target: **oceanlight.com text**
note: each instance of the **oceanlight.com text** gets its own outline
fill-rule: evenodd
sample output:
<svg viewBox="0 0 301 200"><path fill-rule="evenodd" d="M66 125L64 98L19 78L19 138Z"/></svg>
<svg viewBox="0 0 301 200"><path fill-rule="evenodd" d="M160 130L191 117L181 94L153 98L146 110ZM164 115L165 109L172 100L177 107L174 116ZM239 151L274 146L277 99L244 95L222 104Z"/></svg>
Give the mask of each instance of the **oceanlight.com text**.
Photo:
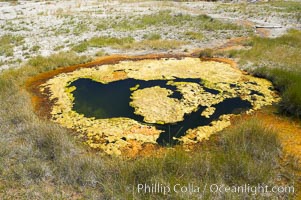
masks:
<svg viewBox="0 0 301 200"><path fill-rule="evenodd" d="M139 193L160 193L166 195L170 193L198 193L203 194L208 192L213 193L246 193L252 195L267 193L277 193L281 194L285 193L289 194L295 192L294 186L286 186L288 185L282 186L272 186L264 184L252 185L248 184L240 185L236 185L230 186L216 183L212 184L205 184L201 185L193 183L189 183L184 185L182 184L176 184L170 185L172 184L153 183L149 184L145 183L141 183L136 185L136 189L135 190Z"/></svg>
<svg viewBox="0 0 301 200"><path fill-rule="evenodd" d="M263 184L253 185L246 184L238 186L229 186L222 184L211 184L209 190L213 193L230 193L228 192L237 193L248 193L254 195L261 193L294 193L294 187L292 186L271 186Z"/></svg>

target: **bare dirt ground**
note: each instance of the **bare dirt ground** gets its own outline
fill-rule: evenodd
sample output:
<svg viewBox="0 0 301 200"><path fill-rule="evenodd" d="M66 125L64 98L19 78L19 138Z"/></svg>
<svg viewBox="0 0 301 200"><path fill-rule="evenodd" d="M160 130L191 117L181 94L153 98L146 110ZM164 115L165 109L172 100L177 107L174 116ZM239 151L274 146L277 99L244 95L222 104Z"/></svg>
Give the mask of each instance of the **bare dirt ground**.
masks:
<svg viewBox="0 0 301 200"><path fill-rule="evenodd" d="M152 53L172 51L176 53L201 48L210 48L223 45L231 38L236 37L245 37L254 34L258 34L264 36L275 37L281 35L291 28L299 28L301 27L294 15L280 10L272 5L266 4L261 5L246 3L196 2L144 1L107 1L93 0L89 1L79 0L74 0L70 1L32 1L0 2L0 37L5 35L20 36L23 38L23 42L14 45L12 54L6 55L0 54L0 70L20 66L20 64L37 55L47 56L60 51L69 51L75 46L94 37L98 37L102 36L119 38L128 37L132 37L136 41L141 41L149 34L156 33L164 40L179 40L186 43L170 50L154 49L143 49L104 47L99 48L91 47L78 53L86 55L93 56L100 51L104 54L123 54L138 55ZM139 28L129 28L131 21L143 16L154 14L167 10L171 12L171 15L186 15L195 16L204 14L221 21L244 25L244 28L237 30L200 30L192 24L163 24L155 25ZM202 38L190 37L189 32L202 34ZM255 27L269 27L265 29Z"/></svg>

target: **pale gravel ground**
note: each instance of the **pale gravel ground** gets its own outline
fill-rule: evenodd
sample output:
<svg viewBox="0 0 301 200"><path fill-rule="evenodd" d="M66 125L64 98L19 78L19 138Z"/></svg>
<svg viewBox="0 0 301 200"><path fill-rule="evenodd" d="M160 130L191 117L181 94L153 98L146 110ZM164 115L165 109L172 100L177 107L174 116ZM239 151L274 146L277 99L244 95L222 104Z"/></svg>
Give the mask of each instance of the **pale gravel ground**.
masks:
<svg viewBox="0 0 301 200"><path fill-rule="evenodd" d="M0 56L0 63L3 63L0 70L19 66L30 58L38 55L47 56L59 51L68 51L75 45L94 36L102 36L123 37L130 36L139 41L143 39L143 35L154 32L160 33L163 39L185 40L191 43L169 52L182 52L186 49L191 50L198 48L205 48L219 46L226 42L229 38L248 35L250 33L243 30L237 31L221 31L217 32L209 31L204 31L205 39L200 41L192 40L183 38L183 33L188 30L194 30L193 27L180 27L165 26L155 27L151 26L145 29L130 31L118 31L111 29L96 31L96 24L109 18L129 18L136 16L155 13L161 10L171 10L174 14L180 13L193 15L206 14L212 17L235 23L242 21L249 21L256 25L273 26L281 26L282 28L271 29L271 37L276 37L283 34L290 28L300 28L300 24L292 19L276 12L266 16L264 10L258 7L258 15L251 15L247 13L242 13L238 10L233 11L227 7L220 6L222 3L202 2L166 2L150 1L136 2L88 0L70 0L68 1L20 1L16 4L5 2L0 2L0 36L7 34L16 35L22 35L25 39L25 44L14 47L14 55L10 57ZM108 47L102 48L90 48L81 54L92 56L97 52L101 50L108 54L128 54L133 55L163 52L162 50L127 50L115 49ZM72 32L76 27L80 23L86 24L88 29L77 35ZM36 52L29 50L37 44L41 48ZM58 50L54 49L59 46L63 47ZM64 33L67 28L70 31Z"/></svg>

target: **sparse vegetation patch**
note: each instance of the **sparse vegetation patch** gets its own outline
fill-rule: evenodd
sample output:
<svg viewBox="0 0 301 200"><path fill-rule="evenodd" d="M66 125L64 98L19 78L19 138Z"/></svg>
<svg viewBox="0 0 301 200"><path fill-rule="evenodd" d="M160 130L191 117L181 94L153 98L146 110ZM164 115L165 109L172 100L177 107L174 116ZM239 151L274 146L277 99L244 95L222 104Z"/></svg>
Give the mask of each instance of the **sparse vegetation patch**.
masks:
<svg viewBox="0 0 301 200"><path fill-rule="evenodd" d="M24 38L22 36L4 35L0 37L0 56L6 56L8 57L13 56L14 53L13 48L16 46L22 45L24 42Z"/></svg>

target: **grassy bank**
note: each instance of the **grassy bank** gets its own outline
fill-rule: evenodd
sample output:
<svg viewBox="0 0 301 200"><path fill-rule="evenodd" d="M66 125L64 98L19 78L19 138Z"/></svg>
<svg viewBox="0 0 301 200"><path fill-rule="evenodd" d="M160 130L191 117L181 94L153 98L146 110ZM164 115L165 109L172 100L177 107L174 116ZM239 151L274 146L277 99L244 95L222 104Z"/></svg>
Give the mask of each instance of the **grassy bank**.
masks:
<svg viewBox="0 0 301 200"><path fill-rule="evenodd" d="M92 47L97 48L106 47L110 46L109 47L126 50L132 49L137 50L169 50L173 49L178 48L182 45L187 44L187 42L180 41L176 40L167 40L161 39L161 37L162 36L153 34L154 35L145 35L146 39L139 41L135 41L134 38L130 37L121 38L109 37L95 37L81 43L77 45L72 47L72 50L79 53L84 52L89 48Z"/></svg>
<svg viewBox="0 0 301 200"><path fill-rule="evenodd" d="M241 199L252 195L243 193L210 193L208 187L204 193L179 193L173 192L164 196L158 193L146 194L137 192L137 183L159 183L172 186L176 184L185 185L192 184L202 187L213 183L231 186L245 184L256 185L261 182L272 186L277 183L276 179L280 174L278 159L281 148L274 131L255 121L244 123L239 122L231 129L224 131L215 139L188 152L180 148L166 150L159 156L152 156L144 158L138 158L129 160L105 156L101 156L85 147L72 136L72 131L66 129L47 120L39 118L34 114L28 93L24 91L23 86L26 79L39 73L60 67L88 61L88 57L79 57L69 52L62 52L49 57L37 57L29 61L27 65L19 69L4 71L0 76L0 121L1 125L0 132L0 199L77 199L120 199L156 199L160 198L179 199L199 199L203 194L203 199ZM287 197L286 194L272 193L270 197ZM265 199L264 196L257 195L255 199Z"/></svg>
<svg viewBox="0 0 301 200"><path fill-rule="evenodd" d="M299 69L293 71L289 71L285 69L276 69L262 68L255 71L257 75L265 77L271 80L278 89L280 90L282 99L279 105L280 111L285 114L292 115L293 115L299 118L301 117L301 70Z"/></svg>
<svg viewBox="0 0 301 200"><path fill-rule="evenodd" d="M249 64L248 70L257 75L270 79L281 94L282 100L279 106L281 112L293 115L297 117L301 117L301 64L301 31L291 30L287 34L280 37L272 39L256 37L251 39L248 43L252 48L249 50L232 52L233 56L240 58L240 64L243 65Z"/></svg>

